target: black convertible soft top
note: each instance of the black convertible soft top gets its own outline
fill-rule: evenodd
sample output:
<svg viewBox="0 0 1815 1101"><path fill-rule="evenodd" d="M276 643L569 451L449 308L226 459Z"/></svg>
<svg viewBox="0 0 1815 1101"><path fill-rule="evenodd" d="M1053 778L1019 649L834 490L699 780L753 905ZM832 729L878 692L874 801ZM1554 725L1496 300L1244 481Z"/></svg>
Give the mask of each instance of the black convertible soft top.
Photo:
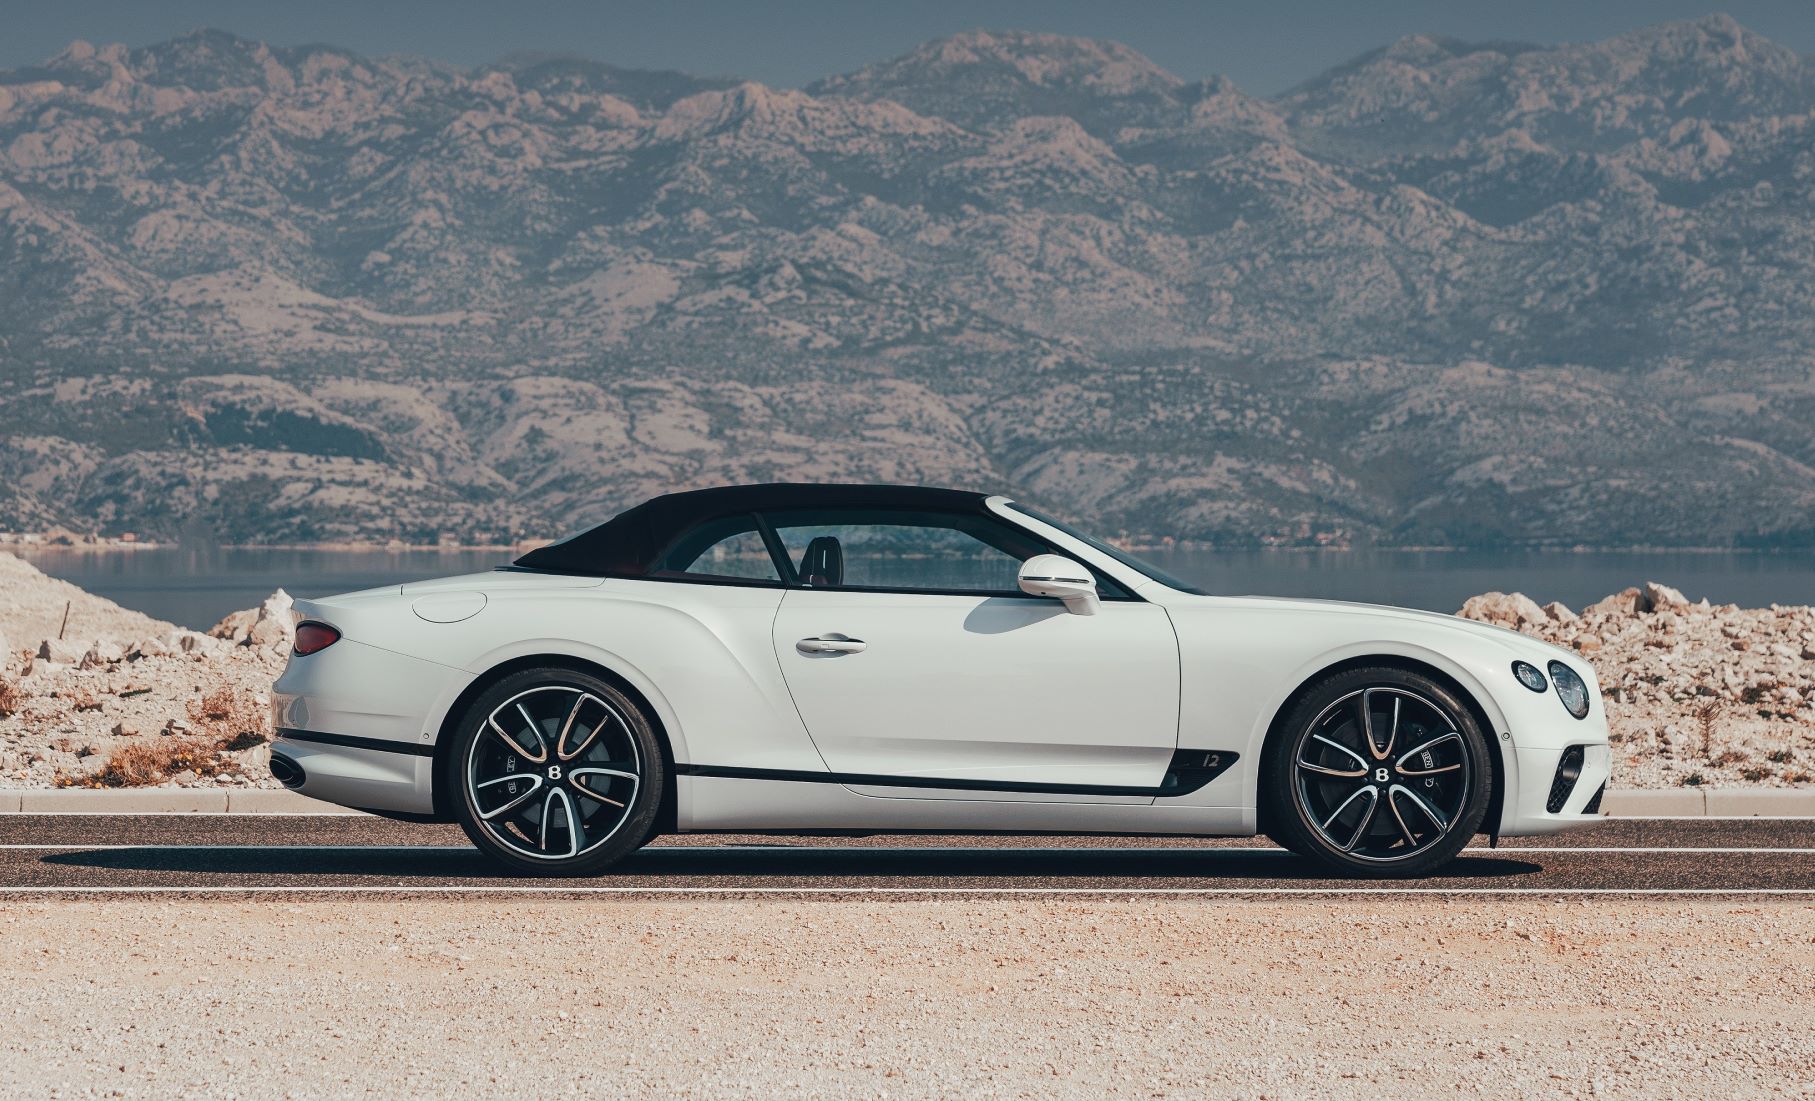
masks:
<svg viewBox="0 0 1815 1101"><path fill-rule="evenodd" d="M829 507L891 509L985 514L987 494L919 486L844 484L769 483L721 487L662 495L634 507L593 528L565 540L528 552L514 561L516 567L549 572L612 577L643 577L675 539L701 524L724 517L763 512Z"/></svg>

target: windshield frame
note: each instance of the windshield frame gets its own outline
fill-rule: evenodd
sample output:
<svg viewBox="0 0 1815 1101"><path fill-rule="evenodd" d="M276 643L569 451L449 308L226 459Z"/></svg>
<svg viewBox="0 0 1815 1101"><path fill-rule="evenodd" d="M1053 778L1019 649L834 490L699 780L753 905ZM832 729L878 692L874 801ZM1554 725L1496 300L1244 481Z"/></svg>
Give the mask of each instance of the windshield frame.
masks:
<svg viewBox="0 0 1815 1101"><path fill-rule="evenodd" d="M1211 594L1184 581L1123 549L1116 547L1069 524L1013 499L1002 499L1003 506L1014 512L1055 529L1121 565L1167 588L1190 595L1207 596Z"/></svg>

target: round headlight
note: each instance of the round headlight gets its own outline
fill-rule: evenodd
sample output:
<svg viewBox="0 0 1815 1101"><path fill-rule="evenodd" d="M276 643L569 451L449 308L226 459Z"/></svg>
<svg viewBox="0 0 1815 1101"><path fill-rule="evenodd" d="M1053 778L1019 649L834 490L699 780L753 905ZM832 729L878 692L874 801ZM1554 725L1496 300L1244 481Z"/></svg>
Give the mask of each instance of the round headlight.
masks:
<svg viewBox="0 0 1815 1101"><path fill-rule="evenodd" d="M1566 665L1558 661L1550 661L1547 666L1559 698L1571 715L1578 719L1584 719L1589 711L1590 703L1588 689L1582 678Z"/></svg>
<svg viewBox="0 0 1815 1101"><path fill-rule="evenodd" d="M1512 670L1521 684L1533 692L1543 692L1550 686L1544 674L1534 666L1524 661L1515 661L1512 666Z"/></svg>

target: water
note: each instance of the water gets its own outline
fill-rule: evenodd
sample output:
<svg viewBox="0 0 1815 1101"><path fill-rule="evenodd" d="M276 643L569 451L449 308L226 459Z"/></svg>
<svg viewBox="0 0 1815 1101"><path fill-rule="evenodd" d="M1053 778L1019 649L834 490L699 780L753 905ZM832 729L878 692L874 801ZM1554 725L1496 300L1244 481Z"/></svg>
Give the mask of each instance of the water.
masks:
<svg viewBox="0 0 1815 1101"><path fill-rule="evenodd" d="M237 549L173 547L127 551L10 548L44 571L129 608L188 627L204 631L228 613L257 605L279 587L298 597L315 597L427 578L487 570L512 560L509 552L416 550L376 551Z"/></svg>
<svg viewBox="0 0 1815 1101"><path fill-rule="evenodd" d="M1522 592L1541 603L1560 601L1574 609L1650 579L1682 590L1689 598L1754 607L1778 604L1815 604L1815 554L1770 554L1663 552L1471 551L1445 552L1383 551L1197 551L1146 554L1157 565L1210 592L1330 598L1453 612L1470 596L1489 591Z"/></svg>
<svg viewBox="0 0 1815 1101"><path fill-rule="evenodd" d="M1815 604L1815 555L1596 552L1194 551L1155 552L1146 556L1163 568L1214 593L1317 597L1394 604L1451 613L1469 596L1489 590L1522 591L1543 603L1558 599L1574 608L1648 579L1681 588L1690 598L1743 605ZM303 598L432 577L485 570L510 561L509 552L459 551L358 551L166 548L119 552L99 552L46 548L24 554L40 568L135 610L202 630L229 612L254 605L280 586Z"/></svg>

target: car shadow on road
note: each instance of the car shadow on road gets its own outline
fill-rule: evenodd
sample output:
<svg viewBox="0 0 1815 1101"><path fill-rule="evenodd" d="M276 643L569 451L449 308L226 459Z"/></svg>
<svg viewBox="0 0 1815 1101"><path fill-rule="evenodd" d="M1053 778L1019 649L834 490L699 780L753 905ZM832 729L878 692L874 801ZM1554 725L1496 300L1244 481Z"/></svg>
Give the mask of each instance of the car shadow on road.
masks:
<svg viewBox="0 0 1815 1101"><path fill-rule="evenodd" d="M1083 881L1134 882L1148 888L1211 882L1370 882L1360 876L1347 880L1302 857L1274 849L1222 847L1150 849L894 848L765 845L746 847L657 846L638 851L596 881L638 886L720 886L736 883L791 881L804 884L898 886L933 880L956 886L1021 885L1036 883L1091 886ZM168 876L221 876L316 883L381 879L387 883L518 879L474 851L442 848L220 848L199 846L102 849L48 854L42 864L134 874L134 881L154 883ZM1452 883L1457 880L1503 880L1540 874L1543 866L1509 855L1459 857L1427 879Z"/></svg>

